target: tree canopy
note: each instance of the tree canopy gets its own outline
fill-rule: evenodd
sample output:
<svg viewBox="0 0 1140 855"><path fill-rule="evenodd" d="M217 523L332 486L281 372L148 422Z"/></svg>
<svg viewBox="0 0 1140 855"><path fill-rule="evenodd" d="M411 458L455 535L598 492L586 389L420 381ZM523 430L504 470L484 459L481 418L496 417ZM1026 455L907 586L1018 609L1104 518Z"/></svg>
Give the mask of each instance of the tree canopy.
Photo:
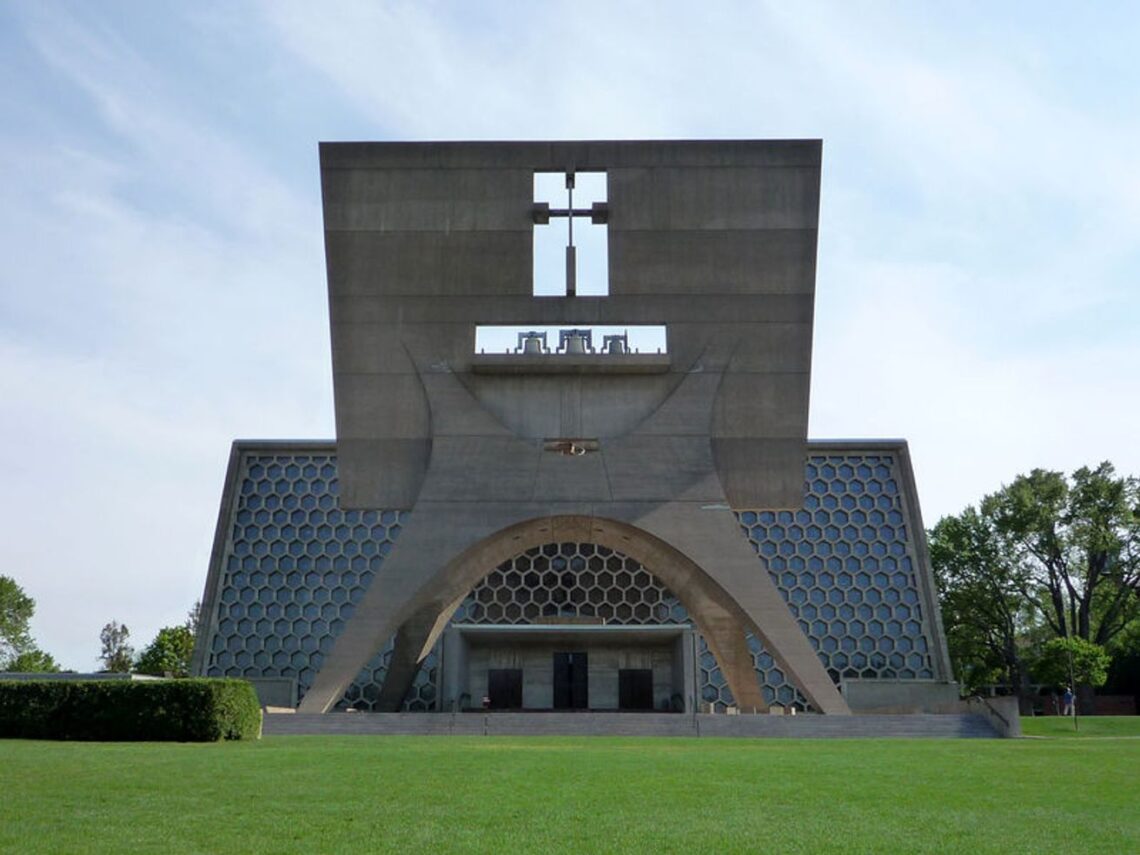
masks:
<svg viewBox="0 0 1140 855"><path fill-rule="evenodd" d="M14 580L6 576L0 576L0 672L56 672L60 670L53 657L37 648L30 634L30 622L35 610L35 603Z"/></svg>
<svg viewBox="0 0 1140 855"><path fill-rule="evenodd" d="M957 515L943 518L929 533L931 560L939 587L948 644L958 680L970 690L991 682L1005 682L1020 693L1027 689L1030 663L1037 679L1055 683L1058 675L1043 664L1063 653L1081 651L1081 657L1096 659L1090 651L1115 650L1135 635L1140 619L1140 480L1117 475L1112 464L1105 462L1094 468L1082 467L1067 478L1062 472L1034 469ZM1103 684L1105 676L1090 666L1077 681L1091 693L1091 686ZM1052 643L1052 639L1073 639L1068 648Z"/></svg>
<svg viewBox="0 0 1140 855"><path fill-rule="evenodd" d="M61 670L58 664L51 655L37 648L33 647L19 654L10 660L2 670L6 672L24 672L57 673Z"/></svg>
<svg viewBox="0 0 1140 855"><path fill-rule="evenodd" d="M982 513L992 519L1004 551L1023 568L1026 577L1022 592L1058 637L1074 636L1104 646L1140 614L1140 480L1116 476L1112 463L1104 462L1094 469L1083 467L1074 472L1071 481L1059 472L1037 469L982 501Z"/></svg>
<svg viewBox="0 0 1140 855"><path fill-rule="evenodd" d="M29 625L35 609L34 600L26 595L20 586L10 577L0 575L0 665L5 665L32 645Z"/></svg>
<svg viewBox="0 0 1140 855"><path fill-rule="evenodd" d="M1107 680L1110 658L1103 647L1079 638L1054 638L1042 646L1033 667L1034 674L1039 682L1059 688L1070 686L1072 682L1096 687L1104 685Z"/></svg>
<svg viewBox="0 0 1140 855"><path fill-rule="evenodd" d="M180 677L189 675L191 657L194 645L194 635L188 625L165 627L159 630L154 640L142 651L135 665L135 670L140 673L161 676L168 674Z"/></svg>
<svg viewBox="0 0 1140 855"><path fill-rule="evenodd" d="M129 643L130 632L126 625L121 625L114 620L103 627L100 635L101 647L101 658L105 672L130 672L133 662L133 649Z"/></svg>

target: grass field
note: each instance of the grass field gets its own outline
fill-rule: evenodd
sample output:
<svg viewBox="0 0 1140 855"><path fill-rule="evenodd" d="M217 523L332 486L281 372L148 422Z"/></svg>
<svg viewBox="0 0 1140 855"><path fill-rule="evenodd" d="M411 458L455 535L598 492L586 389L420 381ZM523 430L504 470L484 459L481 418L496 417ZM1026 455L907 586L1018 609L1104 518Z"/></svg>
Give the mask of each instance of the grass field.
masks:
<svg viewBox="0 0 1140 855"><path fill-rule="evenodd" d="M673 739L390 737L271 737L252 744L96 744L0 741L0 852L353 852L398 851L547 852L557 851L728 852L1140 852L1140 740L1134 738L994 740L832 741Z"/></svg>
<svg viewBox="0 0 1140 855"><path fill-rule="evenodd" d="M1140 736L1140 716L1114 716L1078 717L1075 729L1073 717L1051 717L1021 718L1023 734L1027 736L1070 738L1087 738Z"/></svg>

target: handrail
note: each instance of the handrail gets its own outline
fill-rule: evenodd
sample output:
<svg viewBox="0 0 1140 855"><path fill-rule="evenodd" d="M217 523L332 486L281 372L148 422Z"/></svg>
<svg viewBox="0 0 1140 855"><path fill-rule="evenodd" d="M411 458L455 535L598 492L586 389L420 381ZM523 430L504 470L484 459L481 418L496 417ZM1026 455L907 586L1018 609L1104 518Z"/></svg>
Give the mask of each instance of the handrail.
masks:
<svg viewBox="0 0 1140 855"><path fill-rule="evenodd" d="M1007 729L1011 727L1011 722L995 707L982 695L975 694L968 700L975 700L980 702L985 705L990 712L1000 720L1005 725Z"/></svg>

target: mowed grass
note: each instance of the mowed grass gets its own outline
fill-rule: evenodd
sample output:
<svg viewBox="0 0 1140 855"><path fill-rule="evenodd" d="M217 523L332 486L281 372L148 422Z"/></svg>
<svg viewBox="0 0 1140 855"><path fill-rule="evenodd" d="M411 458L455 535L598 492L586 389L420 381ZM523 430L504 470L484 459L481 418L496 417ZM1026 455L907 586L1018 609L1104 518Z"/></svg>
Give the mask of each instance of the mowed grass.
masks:
<svg viewBox="0 0 1140 855"><path fill-rule="evenodd" d="M0 852L375 852L379 851L562 852L1071 852L1140 853L1140 739L802 741L685 739L369 737L269 737L252 744L106 744L0 741Z"/></svg>
<svg viewBox="0 0 1140 855"><path fill-rule="evenodd" d="M1140 716L1112 716L1078 717L1075 728L1073 717L1049 717L1021 718L1023 735L1031 736L1069 738L1140 737Z"/></svg>

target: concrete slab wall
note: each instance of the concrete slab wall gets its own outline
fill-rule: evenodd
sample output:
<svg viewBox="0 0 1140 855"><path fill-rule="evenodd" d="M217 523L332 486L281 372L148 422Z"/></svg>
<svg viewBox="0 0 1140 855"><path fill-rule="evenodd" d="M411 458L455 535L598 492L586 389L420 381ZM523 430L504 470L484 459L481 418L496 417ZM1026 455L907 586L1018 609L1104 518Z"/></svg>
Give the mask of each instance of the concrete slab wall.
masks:
<svg viewBox="0 0 1140 855"><path fill-rule="evenodd" d="M632 434L689 372L712 372L724 388L702 404L700 432L712 441L714 466L732 505L793 507L798 499L798 463L806 433L820 160L818 141L706 141L425 144L322 144L321 158L342 496L346 508L413 507L433 459L448 454L433 441L450 408L422 388L432 373L452 374L490 414L519 437L584 434L612 437ZM557 324L667 324L673 377L635 383L620 377L592 376L564 384L521 381L540 388L520 391L518 379L471 375L473 328L480 323ZM535 298L532 283L532 182L535 171L607 171L609 187L610 297L599 298Z"/></svg>

